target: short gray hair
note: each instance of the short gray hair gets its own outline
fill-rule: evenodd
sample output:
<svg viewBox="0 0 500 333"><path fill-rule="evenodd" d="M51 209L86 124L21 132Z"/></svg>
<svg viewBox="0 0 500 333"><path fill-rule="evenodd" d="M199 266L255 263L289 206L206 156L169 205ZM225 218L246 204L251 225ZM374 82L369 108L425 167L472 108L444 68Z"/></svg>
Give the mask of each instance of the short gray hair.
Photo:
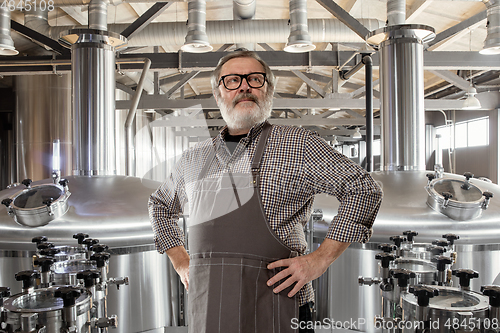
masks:
<svg viewBox="0 0 500 333"><path fill-rule="evenodd" d="M237 50L226 55L220 59L215 69L212 74L211 79L211 83L213 92L216 93L218 92L218 84L220 77L221 70L224 64L230 60L236 58L252 58L258 61L263 67L265 71L269 87L268 86L268 91L274 92L276 81L274 75L271 70L269 66L260 58L256 52L242 48Z"/></svg>

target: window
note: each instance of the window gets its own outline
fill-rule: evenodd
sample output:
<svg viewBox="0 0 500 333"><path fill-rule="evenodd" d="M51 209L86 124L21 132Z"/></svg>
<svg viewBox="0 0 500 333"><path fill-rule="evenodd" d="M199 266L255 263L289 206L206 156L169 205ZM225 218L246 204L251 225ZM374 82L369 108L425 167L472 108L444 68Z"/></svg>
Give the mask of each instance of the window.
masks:
<svg viewBox="0 0 500 333"><path fill-rule="evenodd" d="M453 130L451 125L436 127L436 134L441 135L439 143L441 149L447 149L451 147L458 148L480 146L489 145L489 117L485 117L455 124L455 134L453 138Z"/></svg>

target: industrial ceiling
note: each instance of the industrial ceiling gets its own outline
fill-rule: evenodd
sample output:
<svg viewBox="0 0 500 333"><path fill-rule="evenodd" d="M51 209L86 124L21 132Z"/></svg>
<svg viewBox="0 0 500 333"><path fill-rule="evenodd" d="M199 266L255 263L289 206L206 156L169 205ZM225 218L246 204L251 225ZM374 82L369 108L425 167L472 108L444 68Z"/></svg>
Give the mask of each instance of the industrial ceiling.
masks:
<svg viewBox="0 0 500 333"><path fill-rule="evenodd" d="M256 50L270 64L278 79L273 117L295 119L296 123L313 126L319 129L351 129L364 124L364 96L365 77L363 68L347 80L342 79L342 73L351 69L359 62L364 54L371 54L374 60L374 109L379 108L378 51L365 42L364 32L384 27L388 19L388 2L376 0L310 0L306 1L309 33L316 50L303 53L289 53L284 51L290 30L290 15L289 0L223 0L206 2L206 30L212 51L205 53L192 53L180 51L185 40L188 21L188 1L156 3L137 0L111 1L107 8L108 30L128 35L128 47L118 50L117 57L121 59L148 57L153 62L144 88L150 96L144 97L138 107L162 112L192 106L195 101L202 106L209 118L220 118L211 94L209 75L223 53L241 46ZM428 26L434 28L436 37L425 44L424 69L425 108L439 110L460 109L467 90L472 82L481 97L483 109L498 108L500 54L484 55L479 53L487 38L487 22L498 24L498 1L451 1L409 0L404 5L405 24ZM86 0L56 0L48 13L48 24L25 22L25 11L11 10L12 28L11 34L18 56L0 57L0 87L10 87L15 75L58 74L70 73L69 52L55 42L61 31L88 25L88 4ZM133 95L143 66L139 63L118 66L116 76L117 88ZM322 122L312 121L308 116L322 114ZM490 17L486 10L493 4L497 12ZM46 61L46 66L28 66L31 62ZM128 108L130 103L117 101L117 108Z"/></svg>

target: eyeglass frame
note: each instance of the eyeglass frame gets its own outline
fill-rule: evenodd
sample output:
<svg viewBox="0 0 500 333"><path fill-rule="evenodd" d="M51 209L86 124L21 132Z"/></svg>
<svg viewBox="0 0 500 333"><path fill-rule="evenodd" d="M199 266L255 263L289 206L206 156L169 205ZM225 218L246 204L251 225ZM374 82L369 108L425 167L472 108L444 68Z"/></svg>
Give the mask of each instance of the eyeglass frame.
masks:
<svg viewBox="0 0 500 333"><path fill-rule="evenodd" d="M243 81L245 79L248 85L248 86L254 89L258 89L262 88L265 84L267 82L268 82L266 73L262 72L251 72L253 73L243 74L228 74L220 77L219 81L218 82L218 86L220 86L221 80L225 89L231 91L236 90L240 88ZM238 87L231 89L227 88L227 87L223 79L229 76L238 76L242 79L241 80L238 86ZM259 87L253 87L248 81L248 76L252 75L253 74L259 74L263 75L264 79L263 84Z"/></svg>

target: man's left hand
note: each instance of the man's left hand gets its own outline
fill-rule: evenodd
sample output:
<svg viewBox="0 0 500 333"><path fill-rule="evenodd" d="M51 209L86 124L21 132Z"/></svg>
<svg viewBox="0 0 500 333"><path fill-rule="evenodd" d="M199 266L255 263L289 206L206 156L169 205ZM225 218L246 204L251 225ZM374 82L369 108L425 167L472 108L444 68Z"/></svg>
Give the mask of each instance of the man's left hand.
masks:
<svg viewBox="0 0 500 333"><path fill-rule="evenodd" d="M288 297L292 297L307 283L321 276L331 264L350 244L336 241L326 238L319 248L315 251L309 254L302 256L280 260L270 263L266 268L271 269L279 267L287 267L267 281L267 285L271 286L280 281L286 279L279 285L273 289L273 293L278 293L296 283L292 290L288 293Z"/></svg>

